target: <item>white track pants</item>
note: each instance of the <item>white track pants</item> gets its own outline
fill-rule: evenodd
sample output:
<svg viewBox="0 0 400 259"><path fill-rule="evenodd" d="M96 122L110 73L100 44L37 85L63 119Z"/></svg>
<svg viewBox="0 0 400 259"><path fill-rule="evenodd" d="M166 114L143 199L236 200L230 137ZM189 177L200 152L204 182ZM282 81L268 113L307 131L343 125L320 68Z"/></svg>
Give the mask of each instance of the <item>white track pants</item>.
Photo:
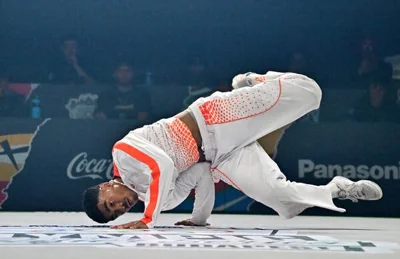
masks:
<svg viewBox="0 0 400 259"><path fill-rule="evenodd" d="M235 151L231 156L220 163L217 167L213 169L213 175L217 174L221 180L233 186L251 198L273 209L280 215L286 218L291 218L298 215L307 208L315 206L340 212L346 211L337 207L333 204L331 191L325 186L318 186L288 181L275 162L271 159L257 142Z"/></svg>
<svg viewBox="0 0 400 259"><path fill-rule="evenodd" d="M286 218L295 216L308 207L316 206L342 212L346 210L338 208L333 204L331 192L325 187L289 182L279 168L258 144L256 140L274 131L295 121L311 111L319 108L322 95L321 89L315 81L305 76L293 73L279 74L274 73L271 79L267 78L265 82L249 87L245 87L226 93L217 92L209 97L201 98L188 107L198 123L203 142L203 147L207 161L211 161L213 170L213 177L227 182L243 192L250 197L270 207Z"/></svg>

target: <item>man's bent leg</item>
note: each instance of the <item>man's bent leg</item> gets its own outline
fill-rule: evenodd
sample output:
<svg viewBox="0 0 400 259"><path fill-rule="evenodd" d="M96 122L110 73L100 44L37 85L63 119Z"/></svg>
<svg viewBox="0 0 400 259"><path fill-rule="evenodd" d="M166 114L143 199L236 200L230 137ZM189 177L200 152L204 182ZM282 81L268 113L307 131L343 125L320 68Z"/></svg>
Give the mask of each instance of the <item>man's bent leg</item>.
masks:
<svg viewBox="0 0 400 259"><path fill-rule="evenodd" d="M279 129L274 131L263 137L257 140L257 141L266 153L273 159L276 158L278 145L282 137L285 132L290 126L290 124Z"/></svg>
<svg viewBox="0 0 400 259"><path fill-rule="evenodd" d="M274 72L270 71L265 74L258 74L250 72L244 74L240 74L234 77L232 81L232 86L234 90L239 88L252 86L266 81L267 80L272 80L277 78L283 75L285 73ZM278 144L286 130L290 127L290 123L289 125L283 127L272 132L267 135L260 138L257 141L268 155L273 159L276 157Z"/></svg>
<svg viewBox="0 0 400 259"><path fill-rule="evenodd" d="M235 152L230 156L219 164L217 168L212 169L214 177L217 177L238 189L248 196L261 203L273 209L285 218L291 218L297 215L307 208L315 206L340 212L345 212L344 209L336 207L332 200L332 191L326 186L318 186L287 181L285 176L280 170L276 163L268 156L258 143L253 143Z"/></svg>
<svg viewBox="0 0 400 259"><path fill-rule="evenodd" d="M222 93L218 92L206 98L201 98L189 107L190 111L194 114L199 126L203 140L207 160L213 161L213 164L222 157L233 150L249 144L266 135L295 121L309 112L318 108L320 103L322 93L317 83L308 77L299 74L287 73L273 80L266 81L257 85L250 87L244 87L230 92Z"/></svg>

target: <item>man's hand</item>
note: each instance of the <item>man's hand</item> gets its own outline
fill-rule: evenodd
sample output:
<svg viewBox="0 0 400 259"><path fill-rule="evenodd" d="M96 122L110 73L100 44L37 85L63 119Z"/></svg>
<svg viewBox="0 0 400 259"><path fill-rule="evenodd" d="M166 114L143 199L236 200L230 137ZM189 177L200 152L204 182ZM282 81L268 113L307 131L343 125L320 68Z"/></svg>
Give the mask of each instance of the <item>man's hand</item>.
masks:
<svg viewBox="0 0 400 259"><path fill-rule="evenodd" d="M69 61L72 65L78 75L83 79L86 84L94 84L95 82L84 70L80 65L78 60L76 56L75 55L68 58Z"/></svg>
<svg viewBox="0 0 400 259"><path fill-rule="evenodd" d="M148 226L146 224L139 220L140 221L134 221L129 223L113 226L110 228L117 229L148 229Z"/></svg>
<svg viewBox="0 0 400 259"><path fill-rule="evenodd" d="M202 227L206 226L210 226L211 225L207 223L204 225L199 225L194 223L189 219L181 221L180 221L174 224L177 226L195 226L199 227L204 226Z"/></svg>

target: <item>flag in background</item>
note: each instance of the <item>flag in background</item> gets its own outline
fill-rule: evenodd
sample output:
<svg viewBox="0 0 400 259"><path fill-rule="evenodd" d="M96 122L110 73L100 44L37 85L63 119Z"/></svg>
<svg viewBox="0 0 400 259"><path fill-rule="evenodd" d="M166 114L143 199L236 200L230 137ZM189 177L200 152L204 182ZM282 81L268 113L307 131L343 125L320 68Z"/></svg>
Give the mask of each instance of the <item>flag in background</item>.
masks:
<svg viewBox="0 0 400 259"><path fill-rule="evenodd" d="M34 83L10 83L8 86L8 90L9 90L17 94L21 95L25 97L25 100L28 100L34 90L37 89L40 84Z"/></svg>

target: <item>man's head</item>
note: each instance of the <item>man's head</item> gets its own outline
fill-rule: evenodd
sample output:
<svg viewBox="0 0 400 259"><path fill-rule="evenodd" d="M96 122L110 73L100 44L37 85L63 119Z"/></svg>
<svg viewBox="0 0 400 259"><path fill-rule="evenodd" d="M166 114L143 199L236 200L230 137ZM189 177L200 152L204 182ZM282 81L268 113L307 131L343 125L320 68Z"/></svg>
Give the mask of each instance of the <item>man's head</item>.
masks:
<svg viewBox="0 0 400 259"><path fill-rule="evenodd" d="M127 212L135 205L138 199L137 194L121 183L113 180L113 181L108 182L88 188L83 195L83 207L87 215L93 220L99 223L106 223L110 221L114 220L118 217Z"/></svg>
<svg viewBox="0 0 400 259"><path fill-rule="evenodd" d="M114 72L114 78L119 86L131 86L133 81L134 73L133 69L131 65L125 62L121 63L119 63Z"/></svg>
<svg viewBox="0 0 400 259"><path fill-rule="evenodd" d="M363 57L366 58L374 57L377 51L377 45L374 39L370 37L365 37L362 41L360 45L361 52Z"/></svg>
<svg viewBox="0 0 400 259"><path fill-rule="evenodd" d="M77 38L73 36L64 37L61 43L61 50L65 58L68 60L72 58L77 56L79 51L79 46Z"/></svg>

